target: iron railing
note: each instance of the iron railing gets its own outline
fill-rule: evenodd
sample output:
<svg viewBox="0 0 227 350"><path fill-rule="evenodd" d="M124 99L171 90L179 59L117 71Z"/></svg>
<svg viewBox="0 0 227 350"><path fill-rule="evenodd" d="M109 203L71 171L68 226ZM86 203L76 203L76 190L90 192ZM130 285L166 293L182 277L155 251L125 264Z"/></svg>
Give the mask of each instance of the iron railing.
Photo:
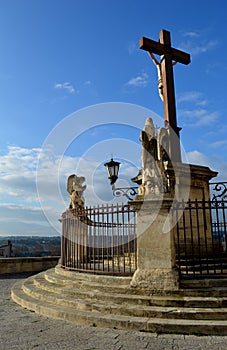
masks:
<svg viewBox="0 0 227 350"><path fill-rule="evenodd" d="M227 182L213 182L215 183L210 183L211 200L212 201L226 200L227 198Z"/></svg>
<svg viewBox="0 0 227 350"><path fill-rule="evenodd" d="M135 211L127 205L121 205L101 206L79 209L67 210L62 217L62 228L63 232L62 239L62 252L61 256L63 268L74 270L101 273L130 275L137 269L136 238L136 218Z"/></svg>
<svg viewBox="0 0 227 350"><path fill-rule="evenodd" d="M192 278L204 276L214 276L227 274L227 251L226 247L227 239L227 200L217 200L201 201L190 201L176 204L173 210L173 214L177 223L174 229L175 233L176 259L181 278L191 277ZM182 216L178 217L180 212Z"/></svg>
<svg viewBox="0 0 227 350"><path fill-rule="evenodd" d="M62 217L62 250L61 259L63 268L73 270L97 273L112 274L132 275L137 267L136 211L126 204L105 206L89 207L78 210L67 210ZM210 201L200 200L174 203L172 208L173 222L176 222L174 229L174 234L176 253L176 262L181 278L193 278L209 276L227 275L227 216L226 183L213 183Z"/></svg>

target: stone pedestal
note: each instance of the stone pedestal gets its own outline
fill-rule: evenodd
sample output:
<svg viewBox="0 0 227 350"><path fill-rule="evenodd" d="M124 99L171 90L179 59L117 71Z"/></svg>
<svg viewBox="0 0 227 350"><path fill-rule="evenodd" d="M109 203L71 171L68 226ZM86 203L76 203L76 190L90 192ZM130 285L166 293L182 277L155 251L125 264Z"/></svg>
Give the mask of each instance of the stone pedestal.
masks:
<svg viewBox="0 0 227 350"><path fill-rule="evenodd" d="M175 194L175 199L179 201L185 200L186 202L188 199L192 200L209 200L210 196L209 181L213 178L217 176L218 172L212 171L209 167L192 164L180 163L175 163L173 167L168 167L167 170L170 180L170 182L174 188L174 193L170 193L173 197ZM169 189L172 190L173 188Z"/></svg>
<svg viewBox="0 0 227 350"><path fill-rule="evenodd" d="M178 212L177 222L169 212L174 200L175 203L184 201L185 205L189 200L196 201L210 200L209 181L218 174L207 167L189 164L176 163L174 167L167 168L168 179L170 189L169 193L159 197L154 195L137 196L130 204L137 210L137 252L138 268L134 274L131 286L137 288L141 288L156 291L172 291L179 288L178 279L178 273L175 262L176 255L175 248L174 226L178 223L178 240L185 242L185 236L190 242L193 228L196 232L206 233L206 242L208 249L212 238L210 219L210 212L205 213L206 227L204 227L204 217L199 218L193 214L182 216L183 210ZM140 174L134 181L140 184L142 179ZM203 249L203 240L200 238L201 249ZM194 237L194 243L196 243L196 237Z"/></svg>
<svg viewBox="0 0 227 350"><path fill-rule="evenodd" d="M178 280L178 273L175 267L175 249L173 233L171 225L171 217L169 213L172 204L172 200L168 198L151 197L147 196L137 196L135 200L130 203L137 211L137 250L138 268L134 274L131 284L131 287L149 290L152 291L171 291L179 289Z"/></svg>

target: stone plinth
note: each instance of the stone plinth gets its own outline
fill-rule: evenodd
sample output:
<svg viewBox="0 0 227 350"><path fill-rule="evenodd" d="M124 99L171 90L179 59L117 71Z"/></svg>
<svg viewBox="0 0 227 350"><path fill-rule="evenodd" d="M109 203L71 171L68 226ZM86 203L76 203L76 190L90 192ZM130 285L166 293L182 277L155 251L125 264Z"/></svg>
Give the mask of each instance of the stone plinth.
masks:
<svg viewBox="0 0 227 350"><path fill-rule="evenodd" d="M174 195L175 193L175 199L179 201L183 199L187 201L188 199L193 200L210 200L210 195L209 182L212 178L217 176L218 172L212 171L209 167L191 164L181 163L175 163L173 167L168 167L167 172L170 178L170 183L174 186L175 192L171 194Z"/></svg>
<svg viewBox="0 0 227 350"><path fill-rule="evenodd" d="M138 268L134 274L131 285L132 287L146 289L153 291L170 291L179 289L178 280L178 274L175 265L175 249L173 233L171 225L171 217L169 213L173 201L169 198L162 198L151 196L149 199L149 196L137 196L135 200L130 203L137 211L137 250Z"/></svg>

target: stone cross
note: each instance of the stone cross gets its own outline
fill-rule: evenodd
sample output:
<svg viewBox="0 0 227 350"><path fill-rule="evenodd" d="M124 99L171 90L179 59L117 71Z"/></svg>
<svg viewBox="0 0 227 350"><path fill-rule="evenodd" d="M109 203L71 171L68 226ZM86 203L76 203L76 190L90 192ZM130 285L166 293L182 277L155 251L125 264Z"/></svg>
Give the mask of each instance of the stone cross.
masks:
<svg viewBox="0 0 227 350"><path fill-rule="evenodd" d="M180 129L177 125L175 96L174 85L173 66L174 62L179 62L186 65L190 63L190 56L189 54L179 50L171 47L171 43L170 32L165 30L161 30L159 36L159 41L157 42L147 38L143 37L140 40L140 48L149 52L149 53L153 58L153 53L161 56L160 65L161 76L163 88L162 88L164 108L164 114L165 124L170 127L170 143L169 156L172 161L181 162L181 156L179 134Z"/></svg>

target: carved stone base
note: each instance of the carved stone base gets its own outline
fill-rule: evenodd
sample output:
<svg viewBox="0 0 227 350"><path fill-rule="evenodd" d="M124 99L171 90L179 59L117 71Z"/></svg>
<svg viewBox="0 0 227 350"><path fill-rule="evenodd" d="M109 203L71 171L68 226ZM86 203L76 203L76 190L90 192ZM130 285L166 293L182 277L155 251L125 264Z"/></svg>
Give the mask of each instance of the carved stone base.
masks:
<svg viewBox="0 0 227 350"><path fill-rule="evenodd" d="M146 291L157 292L163 292L174 291L179 289L179 277L178 273L176 269L161 269L155 268L157 269L137 269L134 274L131 283L131 288L145 289Z"/></svg>

